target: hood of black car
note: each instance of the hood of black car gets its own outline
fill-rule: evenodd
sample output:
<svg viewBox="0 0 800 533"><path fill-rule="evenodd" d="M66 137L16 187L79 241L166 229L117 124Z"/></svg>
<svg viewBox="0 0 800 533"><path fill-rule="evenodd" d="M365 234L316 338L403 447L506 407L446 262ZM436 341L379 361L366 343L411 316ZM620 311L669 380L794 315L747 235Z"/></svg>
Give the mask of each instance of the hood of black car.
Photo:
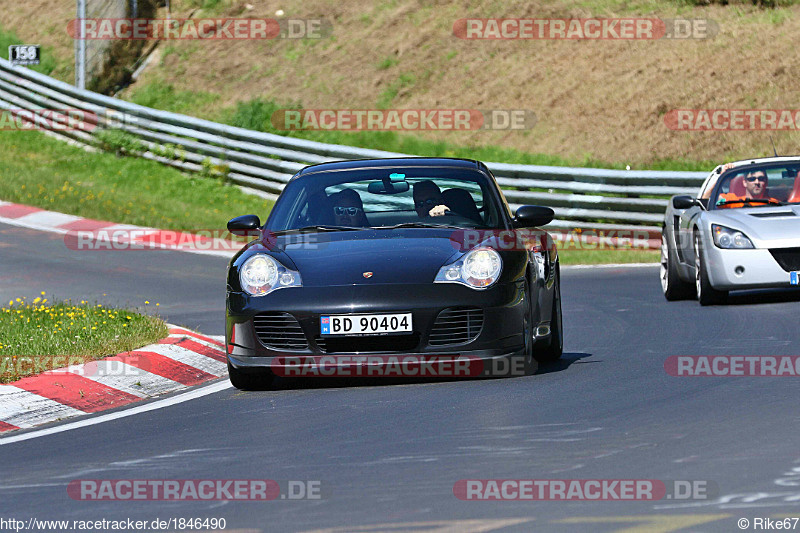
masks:
<svg viewBox="0 0 800 533"><path fill-rule="evenodd" d="M431 283L441 266L458 254L458 246L450 238L456 230L450 229L405 228L401 229L346 231L288 235L278 238L275 243L291 260L301 275L304 286L353 285L408 283Z"/></svg>

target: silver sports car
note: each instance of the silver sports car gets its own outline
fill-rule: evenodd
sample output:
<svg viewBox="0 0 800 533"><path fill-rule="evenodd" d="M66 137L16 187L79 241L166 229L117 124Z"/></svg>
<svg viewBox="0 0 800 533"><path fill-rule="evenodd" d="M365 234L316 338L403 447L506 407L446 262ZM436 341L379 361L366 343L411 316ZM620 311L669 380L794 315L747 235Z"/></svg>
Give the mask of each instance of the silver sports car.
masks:
<svg viewBox="0 0 800 533"><path fill-rule="evenodd" d="M716 167L704 182L697 197L676 196L671 199L666 211L662 232L660 277L664 294L669 301L697 297L702 305L724 303L730 290L797 286L800 270L800 156L766 158L730 163Z"/></svg>

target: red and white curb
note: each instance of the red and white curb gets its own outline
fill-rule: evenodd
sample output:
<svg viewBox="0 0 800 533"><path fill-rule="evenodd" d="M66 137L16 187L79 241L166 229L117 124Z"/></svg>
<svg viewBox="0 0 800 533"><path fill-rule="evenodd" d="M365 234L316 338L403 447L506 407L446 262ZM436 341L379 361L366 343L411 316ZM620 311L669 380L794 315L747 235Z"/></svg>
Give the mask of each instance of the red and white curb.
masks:
<svg viewBox="0 0 800 533"><path fill-rule="evenodd" d="M0 385L0 432L29 428L47 423L115 408L203 383L227 375L226 355L223 343L213 338L182 328L170 326L168 337L146 347L100 360L50 371L5 385Z"/></svg>
<svg viewBox="0 0 800 533"><path fill-rule="evenodd" d="M0 201L0 222L36 230L75 236L76 241L83 232L87 235L93 243L91 249L136 249L147 248L171 250L230 258L245 244L232 241L184 232L158 229L91 219L46 210L31 206ZM97 242L107 242L110 246L104 247Z"/></svg>

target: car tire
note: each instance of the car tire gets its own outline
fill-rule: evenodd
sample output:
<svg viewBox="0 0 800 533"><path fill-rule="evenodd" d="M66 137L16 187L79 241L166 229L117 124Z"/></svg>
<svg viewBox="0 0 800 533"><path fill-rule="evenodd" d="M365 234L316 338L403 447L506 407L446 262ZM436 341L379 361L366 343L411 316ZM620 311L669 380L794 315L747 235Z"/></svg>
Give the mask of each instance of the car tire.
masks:
<svg viewBox="0 0 800 533"><path fill-rule="evenodd" d="M530 282L526 280L527 290L527 312L524 319L523 330L524 346L522 355L523 361L523 369L524 375L528 376L533 374L537 371L538 367L537 361L534 357L534 351L535 339L533 331L532 320L533 294L532 294Z"/></svg>
<svg viewBox="0 0 800 533"><path fill-rule="evenodd" d="M229 379L234 387L241 390L255 390L263 388L267 385L267 380L268 376L261 372L245 372L234 368L228 361L227 366Z"/></svg>
<svg viewBox="0 0 800 533"><path fill-rule="evenodd" d="M662 290L665 297L668 301L673 301L689 299L695 297L695 288L692 283L682 280L679 275L675 257L668 243L668 237L665 229L661 235L661 257L660 274Z"/></svg>
<svg viewBox="0 0 800 533"><path fill-rule="evenodd" d="M728 291L721 291L714 288L711 284L708 277L706 264L700 240L699 232L695 232L694 239L695 258L696 262L695 275L695 285L697 298L702 306L721 304L727 301Z"/></svg>
<svg viewBox="0 0 800 533"><path fill-rule="evenodd" d="M549 342L540 349L535 351L534 356L538 362L543 363L556 361L563 355L563 327L561 303L560 280L560 273L556 277L554 289L552 313L550 322L551 330Z"/></svg>

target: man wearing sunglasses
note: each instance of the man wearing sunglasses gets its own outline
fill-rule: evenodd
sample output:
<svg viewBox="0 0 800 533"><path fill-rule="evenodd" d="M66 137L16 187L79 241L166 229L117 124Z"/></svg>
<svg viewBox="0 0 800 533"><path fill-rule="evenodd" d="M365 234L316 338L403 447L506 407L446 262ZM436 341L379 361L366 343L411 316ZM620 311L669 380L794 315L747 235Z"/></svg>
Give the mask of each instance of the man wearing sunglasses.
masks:
<svg viewBox="0 0 800 533"><path fill-rule="evenodd" d="M445 203L440 189L432 180L425 180L414 184L413 195L416 210L419 218L442 216L451 210Z"/></svg>
<svg viewBox="0 0 800 533"><path fill-rule="evenodd" d="M333 208L335 224L339 226L346 226L365 227L369 225L363 208L363 203L359 195L355 190L349 189L343 189L343 190L331 196Z"/></svg>
<svg viewBox="0 0 800 533"><path fill-rule="evenodd" d="M740 196L733 192L725 193L720 196L720 201L725 200L720 204L720 208L731 203L737 204L738 206L747 204L739 204L738 201L753 199L760 199L778 202L778 200L767 197L768 178L766 172L762 170L755 170L747 173L743 179L743 183L745 190L745 196Z"/></svg>

